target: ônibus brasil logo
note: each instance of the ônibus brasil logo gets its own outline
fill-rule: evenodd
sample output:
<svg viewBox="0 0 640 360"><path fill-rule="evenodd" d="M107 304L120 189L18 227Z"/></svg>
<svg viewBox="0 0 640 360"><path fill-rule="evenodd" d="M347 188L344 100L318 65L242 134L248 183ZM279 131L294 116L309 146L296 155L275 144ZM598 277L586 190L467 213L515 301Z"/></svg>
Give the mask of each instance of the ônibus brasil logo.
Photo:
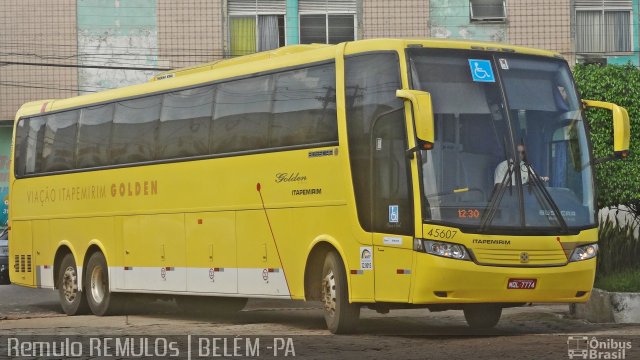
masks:
<svg viewBox="0 0 640 360"><path fill-rule="evenodd" d="M569 336L567 341L568 349L568 358L573 359L626 359L627 350L631 349L631 341L611 339L598 339L594 336L590 338L587 336Z"/></svg>

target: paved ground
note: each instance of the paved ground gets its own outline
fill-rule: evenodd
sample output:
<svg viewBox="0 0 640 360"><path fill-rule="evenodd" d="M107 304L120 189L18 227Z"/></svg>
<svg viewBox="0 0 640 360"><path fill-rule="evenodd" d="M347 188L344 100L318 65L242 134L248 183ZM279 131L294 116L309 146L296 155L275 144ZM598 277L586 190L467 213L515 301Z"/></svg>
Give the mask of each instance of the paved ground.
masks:
<svg viewBox="0 0 640 360"><path fill-rule="evenodd" d="M350 336L333 336L324 327L321 308L318 303L264 300L251 300L243 312L234 315L203 318L183 314L172 301L159 301L134 309L134 315L106 317L84 316L67 317L60 312L55 291L28 289L12 286L0 286L0 356L2 356L3 342L1 338L10 335L72 335L87 334L107 336L128 335L157 335L256 336L261 337L292 336L297 356L302 358L443 359L567 359L567 340L569 335L583 335L603 341L631 341L632 347L624 353L626 359L640 359L640 325L593 324L570 318L567 305L538 305L504 310L502 320L494 330L478 333L467 328L461 312L453 311L431 313L427 310L397 310L385 315L364 308L358 333Z"/></svg>

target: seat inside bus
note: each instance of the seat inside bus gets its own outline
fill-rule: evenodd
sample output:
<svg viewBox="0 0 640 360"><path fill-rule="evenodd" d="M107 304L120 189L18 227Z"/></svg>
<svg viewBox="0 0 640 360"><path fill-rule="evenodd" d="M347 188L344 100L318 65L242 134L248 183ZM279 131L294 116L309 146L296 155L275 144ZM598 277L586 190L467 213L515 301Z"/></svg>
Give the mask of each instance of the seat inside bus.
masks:
<svg viewBox="0 0 640 360"><path fill-rule="evenodd" d="M429 166L433 169L434 175L425 174L425 190L430 202L437 201L440 206L459 203L486 203L493 189L495 167L504 159L503 141L498 135L504 133L505 124L501 116L492 114L489 103L482 88L476 84L460 83L439 83L430 85L438 90L431 93L435 115L435 125L436 139L432 153L433 166L425 165L425 172Z"/></svg>

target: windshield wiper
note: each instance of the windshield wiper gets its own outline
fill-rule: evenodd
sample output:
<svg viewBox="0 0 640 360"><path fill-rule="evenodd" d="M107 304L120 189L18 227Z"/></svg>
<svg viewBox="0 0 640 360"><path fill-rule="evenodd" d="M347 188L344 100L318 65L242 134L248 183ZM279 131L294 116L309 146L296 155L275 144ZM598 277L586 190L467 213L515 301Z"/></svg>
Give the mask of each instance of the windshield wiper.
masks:
<svg viewBox="0 0 640 360"><path fill-rule="evenodd" d="M563 233L568 233L568 227L565 220L555 202L546 188L542 180L534 171L531 166L528 162L522 161L526 168L530 178L534 181L532 182L530 181L540 193L545 201L538 200L541 204L545 202L548 204L555 216L555 218L559 225Z"/></svg>
<svg viewBox="0 0 640 360"><path fill-rule="evenodd" d="M499 205L505 192L508 186L512 192L511 185L512 185L513 167L513 162L508 160L507 161L508 165L508 169L505 173L501 182L498 189L497 193L494 192L490 202L485 209L484 214L481 221L479 232L483 232L486 228L493 220L498 209L498 205Z"/></svg>

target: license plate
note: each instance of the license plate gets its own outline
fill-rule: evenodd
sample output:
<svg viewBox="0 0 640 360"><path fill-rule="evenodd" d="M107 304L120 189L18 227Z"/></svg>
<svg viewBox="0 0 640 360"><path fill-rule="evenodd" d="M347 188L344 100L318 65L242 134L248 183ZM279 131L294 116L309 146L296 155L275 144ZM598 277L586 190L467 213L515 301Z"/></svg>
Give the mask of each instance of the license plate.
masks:
<svg viewBox="0 0 640 360"><path fill-rule="evenodd" d="M537 279L509 279L508 281L507 288L510 289L535 289L537 284Z"/></svg>

